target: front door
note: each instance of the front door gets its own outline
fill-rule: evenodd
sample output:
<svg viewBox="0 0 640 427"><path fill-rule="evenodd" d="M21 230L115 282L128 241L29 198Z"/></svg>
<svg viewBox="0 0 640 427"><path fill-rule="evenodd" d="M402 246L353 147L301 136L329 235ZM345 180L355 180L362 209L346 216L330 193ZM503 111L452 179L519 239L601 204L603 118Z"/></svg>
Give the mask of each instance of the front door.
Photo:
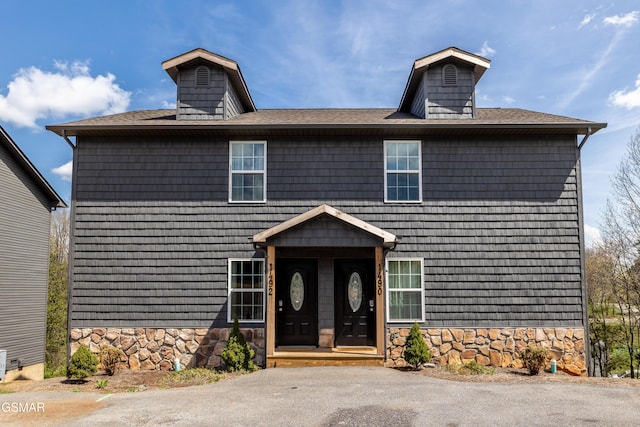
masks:
<svg viewBox="0 0 640 427"><path fill-rule="evenodd" d="M276 346L297 345L318 345L318 328L317 297L318 264L316 259L285 259L278 258L276 265Z"/></svg>
<svg viewBox="0 0 640 427"><path fill-rule="evenodd" d="M373 259L335 259L334 264L334 275L336 310L336 345L351 346L375 346L375 297L374 292L375 286L375 264Z"/></svg>

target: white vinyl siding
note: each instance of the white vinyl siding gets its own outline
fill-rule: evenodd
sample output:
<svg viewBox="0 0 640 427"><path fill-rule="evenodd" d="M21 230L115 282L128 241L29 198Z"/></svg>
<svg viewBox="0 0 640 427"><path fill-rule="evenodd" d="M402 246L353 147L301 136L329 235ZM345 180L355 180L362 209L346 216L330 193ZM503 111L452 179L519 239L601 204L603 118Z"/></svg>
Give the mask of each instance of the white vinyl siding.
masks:
<svg viewBox="0 0 640 427"><path fill-rule="evenodd" d="M387 275L387 318L389 322L403 322L424 321L424 304L423 259L388 259L386 267Z"/></svg>

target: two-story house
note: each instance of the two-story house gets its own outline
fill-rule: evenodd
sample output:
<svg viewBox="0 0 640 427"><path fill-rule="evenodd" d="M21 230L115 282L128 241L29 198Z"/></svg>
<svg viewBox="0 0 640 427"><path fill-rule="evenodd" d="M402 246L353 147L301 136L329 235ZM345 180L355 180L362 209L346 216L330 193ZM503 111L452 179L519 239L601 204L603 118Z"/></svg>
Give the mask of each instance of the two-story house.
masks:
<svg viewBox="0 0 640 427"><path fill-rule="evenodd" d="M0 216L0 352L0 380L7 382L17 379L27 379L42 380L44 376L47 316L49 257L49 241L51 221L51 211L57 208L65 208L66 204L36 168L6 131L0 125L0 205L2 209Z"/></svg>
<svg viewBox="0 0 640 427"><path fill-rule="evenodd" d="M476 108L475 88L491 61L452 47L414 61L397 109L257 109L237 62L199 48L161 63L177 86L177 109L136 111L47 127L75 146L73 170L70 317L72 350L82 343L96 350L103 343L121 346L131 368L169 369L175 358L188 365L217 366L233 319L238 319L261 364L272 366L334 363L403 366L402 353L409 327L417 321L439 364L475 360L484 365L518 365L517 351L529 343L550 346L561 367L584 374L588 348L580 174L580 145L606 124L517 109Z"/></svg>

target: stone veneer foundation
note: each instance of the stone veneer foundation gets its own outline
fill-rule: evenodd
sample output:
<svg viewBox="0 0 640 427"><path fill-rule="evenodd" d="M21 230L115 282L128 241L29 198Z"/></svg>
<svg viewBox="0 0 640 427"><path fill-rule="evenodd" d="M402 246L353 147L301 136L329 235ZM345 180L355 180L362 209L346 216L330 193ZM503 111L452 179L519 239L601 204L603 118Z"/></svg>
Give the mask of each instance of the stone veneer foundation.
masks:
<svg viewBox="0 0 640 427"><path fill-rule="evenodd" d="M483 366L509 367L522 368L522 363L517 353L528 345L540 345L550 349L550 357L555 358L559 369L575 375L587 375L584 336L584 328L484 328L472 329L446 328L440 329L421 329L423 337L429 346L433 357L432 362L441 365L452 365L466 363L474 360ZM161 328L73 328L70 334L72 355L82 344L97 354L102 345L110 345L123 350L122 365L130 370L169 370L173 368L174 359L179 358L183 367L205 367L216 368L222 365L221 354L232 328L193 329ZM387 328L386 367L407 367L403 354L410 328ZM255 352L254 362L258 365L263 365L265 352L264 329L240 329L246 340Z"/></svg>
<svg viewBox="0 0 640 427"><path fill-rule="evenodd" d="M491 328L463 329L451 328L435 329L430 328L421 330L423 337L429 346L433 357L432 362L439 365L450 365L461 364L473 361L485 366L522 368L522 362L517 353L531 344L550 348L550 358L556 359L558 369L574 375L587 376L585 350L584 329L580 328ZM409 364L402 358L410 328L387 328L386 367L403 367Z"/></svg>
<svg viewBox="0 0 640 427"><path fill-rule="evenodd" d="M101 345L110 345L121 349L123 353L121 360L123 367L133 370L169 370L173 368L174 359L179 358L182 367L205 367L216 368L222 365L221 353L228 339L231 328L194 329L160 328L73 328L70 333L71 353L73 354L81 345L85 345L94 353L98 353ZM247 342L255 352L254 362L258 365L263 365L264 357L264 329L240 329Z"/></svg>

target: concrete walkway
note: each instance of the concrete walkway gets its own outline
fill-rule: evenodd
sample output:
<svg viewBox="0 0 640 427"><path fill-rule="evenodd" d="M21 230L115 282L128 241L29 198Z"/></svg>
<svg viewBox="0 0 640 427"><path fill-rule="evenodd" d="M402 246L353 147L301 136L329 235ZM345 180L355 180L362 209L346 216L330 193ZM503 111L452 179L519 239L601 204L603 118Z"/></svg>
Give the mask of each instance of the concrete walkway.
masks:
<svg viewBox="0 0 640 427"><path fill-rule="evenodd" d="M351 367L327 368L271 369L205 386L116 394L103 400L104 406L76 421L66 421L64 425L87 426L103 425L118 426L199 426L456 426L589 426L640 425L640 387L600 387L591 385L562 383L465 383L440 380L383 368ZM13 393L11 400L18 400L22 397Z"/></svg>

